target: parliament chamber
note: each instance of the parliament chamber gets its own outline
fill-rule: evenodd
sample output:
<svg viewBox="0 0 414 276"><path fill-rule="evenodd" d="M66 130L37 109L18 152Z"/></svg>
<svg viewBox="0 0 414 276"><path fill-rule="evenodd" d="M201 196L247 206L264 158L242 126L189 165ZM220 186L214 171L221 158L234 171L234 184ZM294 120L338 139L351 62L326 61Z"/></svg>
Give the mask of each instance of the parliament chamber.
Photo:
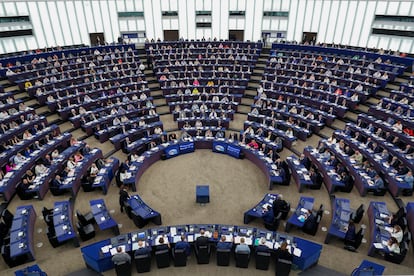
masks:
<svg viewBox="0 0 414 276"><path fill-rule="evenodd" d="M328 43L306 40L299 42L269 35L247 37L199 36L195 39L179 38L148 39L125 32L117 41L110 43L91 35L89 43L65 43L61 46L8 51L0 55L0 266L1 275L134 275L147 272L159 275L275 275L414 275L414 201L413 197L414 143L414 55L375 47L347 46L355 43ZM122 18L145 17L124 11L117 14ZM175 21L176 14L165 14L162 21ZM104 4L91 0L95 11ZM197 19L211 16L200 10ZM0 13L12 6L0 4ZM261 0L253 2L268 3L282 1ZM1 49L13 47L4 42ZM57 7L64 1L54 0Z"/></svg>

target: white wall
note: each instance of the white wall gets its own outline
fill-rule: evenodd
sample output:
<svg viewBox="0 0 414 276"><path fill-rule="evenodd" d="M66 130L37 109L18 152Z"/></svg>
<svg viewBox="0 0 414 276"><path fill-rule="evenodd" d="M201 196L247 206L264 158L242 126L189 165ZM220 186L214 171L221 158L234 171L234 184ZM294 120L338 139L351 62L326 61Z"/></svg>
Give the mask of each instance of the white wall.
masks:
<svg viewBox="0 0 414 276"><path fill-rule="evenodd" d="M192 39L215 37L219 39L228 39L228 30L244 30L244 40L258 41L261 37L262 30L287 32L287 40L301 40L303 32L318 32L317 42L338 43L370 47L399 49L400 51L414 53L414 38L372 35L371 30L375 14L414 16L414 0L395 0L391 1L379 0L248 0L57 0L7 1L0 1L0 16L29 15L33 26L33 36L0 39L0 53L11 52L57 45L90 44L89 33L103 32L108 42L116 41L121 32L145 32L148 38L163 38L163 30L178 30L181 37ZM199 10L211 11L211 28L196 28L195 12ZM289 11L289 17L263 17L263 11ZM136 18L118 18L118 12L129 12L144 12L144 17ZM245 11L245 17L229 17L229 11ZM178 17L162 17L162 11L178 11Z"/></svg>

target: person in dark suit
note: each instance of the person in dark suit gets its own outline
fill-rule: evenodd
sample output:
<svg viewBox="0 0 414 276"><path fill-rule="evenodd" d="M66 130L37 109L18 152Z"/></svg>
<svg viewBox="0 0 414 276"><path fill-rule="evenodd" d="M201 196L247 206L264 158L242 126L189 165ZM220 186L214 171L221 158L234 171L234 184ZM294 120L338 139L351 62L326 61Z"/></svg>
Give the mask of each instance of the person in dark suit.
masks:
<svg viewBox="0 0 414 276"><path fill-rule="evenodd" d="M226 241L226 236L224 235L222 235L220 241L217 243L216 248L219 249L231 249L233 245L232 241Z"/></svg>
<svg viewBox="0 0 414 276"><path fill-rule="evenodd" d="M58 186L62 185L61 177L60 175L56 175L52 182L52 186L55 187L60 187Z"/></svg>
<svg viewBox="0 0 414 276"><path fill-rule="evenodd" d="M263 236L260 240L260 243L259 244L255 249L256 254L258 252L270 252L270 248L265 244L266 242L266 240Z"/></svg>
<svg viewBox="0 0 414 276"><path fill-rule="evenodd" d="M289 264L291 265L293 260L293 256L289 251L287 247L288 246L286 241L284 241L278 249L277 248L276 255L276 276L288 276L290 272L290 269ZM278 263L284 264L284 270L280 269L280 265L279 267L277 264Z"/></svg>
<svg viewBox="0 0 414 276"><path fill-rule="evenodd" d="M181 237L181 241L177 242L175 245L175 249L184 249L188 257L189 255L190 257L191 251L190 249L191 249L190 245L186 239L185 235L182 235Z"/></svg>
<svg viewBox="0 0 414 276"><path fill-rule="evenodd" d="M272 210L273 210L274 217L277 217L279 213L280 212L287 209L288 203L284 200L282 195L280 194L273 202Z"/></svg>
<svg viewBox="0 0 414 276"><path fill-rule="evenodd" d="M200 231L200 236L196 239L195 244L197 248L200 246L208 245L209 241L208 237L205 236L205 231L206 230L202 229Z"/></svg>
<svg viewBox="0 0 414 276"><path fill-rule="evenodd" d="M350 245L355 241L356 235L356 230L354 222L351 220L350 220L348 225L346 234L345 235L344 241L345 247L349 246Z"/></svg>
<svg viewBox="0 0 414 276"><path fill-rule="evenodd" d="M121 213L124 211L124 207L125 203L130 197L129 193L128 192L128 186L122 185L119 194L119 201Z"/></svg>

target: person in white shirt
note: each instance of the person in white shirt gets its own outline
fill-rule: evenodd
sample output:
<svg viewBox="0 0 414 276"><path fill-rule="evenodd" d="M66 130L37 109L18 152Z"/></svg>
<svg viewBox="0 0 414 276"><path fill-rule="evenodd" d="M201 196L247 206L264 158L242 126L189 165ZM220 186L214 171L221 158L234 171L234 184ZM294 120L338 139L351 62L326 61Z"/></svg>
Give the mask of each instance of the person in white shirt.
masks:
<svg viewBox="0 0 414 276"><path fill-rule="evenodd" d="M21 153L17 153L13 160L16 165L18 165L25 162L26 161L26 157L24 157Z"/></svg>
<svg viewBox="0 0 414 276"><path fill-rule="evenodd" d="M403 129L403 124L402 126L401 121L397 121L393 126L394 129L401 132Z"/></svg>
<svg viewBox="0 0 414 276"><path fill-rule="evenodd" d="M292 128L288 128L286 131L286 135L289 137L293 137L294 135L293 136L293 132Z"/></svg>
<svg viewBox="0 0 414 276"><path fill-rule="evenodd" d="M154 130L154 134L160 135L161 133L162 135L162 131L161 127L157 126Z"/></svg>
<svg viewBox="0 0 414 276"><path fill-rule="evenodd" d="M71 170L74 170L76 166L76 164L73 157L70 157L67 163L67 167Z"/></svg>
<svg viewBox="0 0 414 276"><path fill-rule="evenodd" d="M38 163L35 167L35 173L38 177L39 176L46 173L48 169L43 163Z"/></svg>
<svg viewBox="0 0 414 276"><path fill-rule="evenodd" d="M390 252L398 254L400 253L400 249L399 244L396 238L392 237L390 237L389 241L388 239L387 247Z"/></svg>
<svg viewBox="0 0 414 276"><path fill-rule="evenodd" d="M391 235L391 237L394 237L397 241L398 243L402 243L401 242L403 238L403 232L401 228L397 223L392 229L393 230L389 231Z"/></svg>

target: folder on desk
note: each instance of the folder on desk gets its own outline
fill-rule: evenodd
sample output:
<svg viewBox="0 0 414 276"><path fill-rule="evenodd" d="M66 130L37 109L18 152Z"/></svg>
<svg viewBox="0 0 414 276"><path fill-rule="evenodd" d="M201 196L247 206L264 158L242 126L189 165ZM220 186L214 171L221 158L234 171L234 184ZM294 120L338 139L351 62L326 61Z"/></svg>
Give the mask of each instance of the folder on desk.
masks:
<svg viewBox="0 0 414 276"><path fill-rule="evenodd" d="M293 255L297 257L301 257L302 250L298 248L295 247L293 250Z"/></svg>
<svg viewBox="0 0 414 276"><path fill-rule="evenodd" d="M378 249L382 249L385 247L381 244L383 243L373 243L374 247Z"/></svg>

